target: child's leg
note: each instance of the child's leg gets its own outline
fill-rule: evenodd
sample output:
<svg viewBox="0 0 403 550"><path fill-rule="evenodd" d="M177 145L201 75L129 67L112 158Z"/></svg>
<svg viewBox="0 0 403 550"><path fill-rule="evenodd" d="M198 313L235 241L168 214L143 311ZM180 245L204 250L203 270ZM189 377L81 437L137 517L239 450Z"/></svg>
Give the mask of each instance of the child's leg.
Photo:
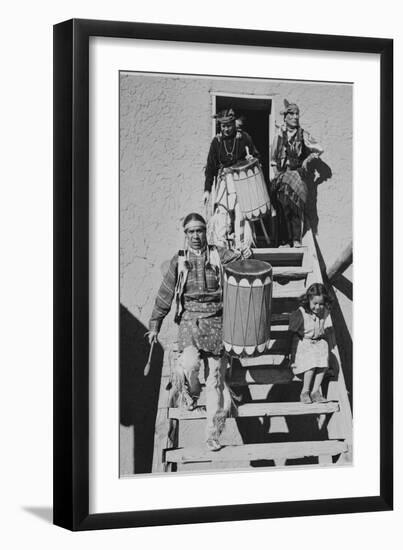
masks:
<svg viewBox="0 0 403 550"><path fill-rule="evenodd" d="M311 384L315 369L311 369L304 372L303 381L303 385L302 392L300 393L306 392L310 392L310 390Z"/></svg>
<svg viewBox="0 0 403 550"><path fill-rule="evenodd" d="M312 390L312 393L319 391L324 377L325 371L327 369L321 368L316 368L314 373L314 378Z"/></svg>
<svg viewBox="0 0 403 550"><path fill-rule="evenodd" d="M314 372L314 368L304 372L303 381L303 387L300 395L300 399L302 403L308 404L312 403L312 400L310 396L310 388Z"/></svg>
<svg viewBox="0 0 403 550"><path fill-rule="evenodd" d="M321 384L323 380L324 374L326 369L322 368L317 368L316 370L315 368L315 373L312 391L311 394L311 400L314 402L321 403L326 401L326 400L325 397L324 399L320 390Z"/></svg>

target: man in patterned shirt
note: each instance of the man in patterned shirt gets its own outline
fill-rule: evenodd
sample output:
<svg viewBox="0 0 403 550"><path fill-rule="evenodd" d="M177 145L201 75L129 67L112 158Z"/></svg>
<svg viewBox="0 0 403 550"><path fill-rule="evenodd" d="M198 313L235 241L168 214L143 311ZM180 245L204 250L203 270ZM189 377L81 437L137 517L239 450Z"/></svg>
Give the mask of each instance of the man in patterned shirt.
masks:
<svg viewBox="0 0 403 550"><path fill-rule="evenodd" d="M231 404L229 389L225 381L227 362L223 355L222 332L222 284L221 277L222 265L242 257L249 257L251 253L248 248L241 252L208 245L206 237L206 223L203 217L196 213L192 213L185 217L183 225L187 243L186 248L175 254L165 275L156 298L149 325L149 342L156 340L163 320L168 313L174 300L176 304L175 322L179 324L178 337L178 349L181 354L176 366L176 383L182 399L182 404L192 411L195 407L201 390L199 380L200 360L203 360L208 373L206 380L206 435L207 445L210 450L216 451L220 449L219 437L223 429Z"/></svg>

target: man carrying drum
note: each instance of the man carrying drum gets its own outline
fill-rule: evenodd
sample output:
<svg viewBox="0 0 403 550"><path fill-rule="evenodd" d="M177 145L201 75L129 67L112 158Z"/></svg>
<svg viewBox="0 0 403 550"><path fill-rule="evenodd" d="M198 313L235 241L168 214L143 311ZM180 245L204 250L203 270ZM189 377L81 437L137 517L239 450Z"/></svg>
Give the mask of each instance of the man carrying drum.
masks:
<svg viewBox="0 0 403 550"><path fill-rule="evenodd" d="M183 224L186 240L185 248L177 253L172 259L168 270L164 277L156 298L149 325L150 331L148 335L150 345L156 340L163 320L168 313L174 300L176 305L175 322L179 325L178 336L178 348L180 355L176 365L174 381L181 398L181 405L192 411L196 406L201 389L199 379L200 362L203 361L206 371L206 439L208 448L214 452L220 449L219 437L224 427L226 417L231 407L231 398L225 380L227 361L223 354L222 331L222 266L241 257L248 257L252 254L248 248L241 252L208 245L206 237L206 223L203 217L196 213L190 213L185 219Z"/></svg>
<svg viewBox="0 0 403 550"><path fill-rule="evenodd" d="M278 127L273 141L271 155L271 185L273 193L277 200L277 211L279 222L279 235L280 245L301 247L302 226L308 190L305 180L308 173L308 164L323 153L323 149L317 141L306 131L299 126L299 108L297 104L290 103L284 98L284 109L280 112L284 117L284 124Z"/></svg>
<svg viewBox="0 0 403 550"><path fill-rule="evenodd" d="M260 156L250 136L242 130L236 127L236 116L234 110L230 108L222 111L215 116L220 125L220 131L212 140L209 151L205 171L205 181L203 199L205 206L209 202L211 193L215 191L212 198L213 216L211 222L213 243L226 247L231 234L235 229L235 243L238 247L242 241L247 245L251 245L251 231L248 223L244 224L237 204L234 190L228 189L225 180L222 176L225 170L231 167L241 160L246 160L250 161Z"/></svg>

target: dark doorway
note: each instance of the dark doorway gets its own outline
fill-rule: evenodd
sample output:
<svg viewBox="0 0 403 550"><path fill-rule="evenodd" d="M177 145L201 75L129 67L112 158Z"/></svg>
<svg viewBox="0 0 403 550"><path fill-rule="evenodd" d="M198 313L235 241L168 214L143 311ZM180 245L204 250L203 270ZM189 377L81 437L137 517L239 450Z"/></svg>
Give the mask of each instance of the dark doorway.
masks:
<svg viewBox="0 0 403 550"><path fill-rule="evenodd" d="M246 131L251 137L255 145L261 156L261 162L266 182L266 184L269 180L269 162L270 124L269 125L272 103L271 99L264 99L245 97L235 97L216 95L216 112L228 108L232 107L237 115L243 122L242 129Z"/></svg>
<svg viewBox="0 0 403 550"><path fill-rule="evenodd" d="M270 133L270 118L272 106L272 99L239 96L237 97L220 95L216 95L216 113L224 109L233 108L237 116L242 122L242 129L250 135L256 147L260 154L260 161L268 190L270 196L269 175L269 151L271 138ZM263 223L272 243L271 246L276 246L277 240L277 233L271 216L264 216ZM256 238L256 246L267 247L267 241L262 231L260 224L255 224ZM216 131L219 131L218 122Z"/></svg>

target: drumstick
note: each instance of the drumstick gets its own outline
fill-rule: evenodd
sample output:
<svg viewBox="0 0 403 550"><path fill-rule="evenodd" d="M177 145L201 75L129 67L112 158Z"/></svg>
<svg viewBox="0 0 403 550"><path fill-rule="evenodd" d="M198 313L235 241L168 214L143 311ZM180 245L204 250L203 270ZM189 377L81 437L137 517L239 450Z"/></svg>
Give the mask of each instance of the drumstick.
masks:
<svg viewBox="0 0 403 550"><path fill-rule="evenodd" d="M214 207L216 199L217 187L218 183L216 177L214 182L212 186L210 198L211 214L212 216L214 213Z"/></svg>
<svg viewBox="0 0 403 550"><path fill-rule="evenodd" d="M270 239L267 232L263 222L262 218L260 218L260 222L262 230L264 234L267 244L270 244Z"/></svg>
<svg viewBox="0 0 403 550"><path fill-rule="evenodd" d="M144 372L144 376L147 376L149 373L151 365L151 359L154 346L156 340L154 339L151 344L150 350L149 352L147 364L145 365Z"/></svg>

